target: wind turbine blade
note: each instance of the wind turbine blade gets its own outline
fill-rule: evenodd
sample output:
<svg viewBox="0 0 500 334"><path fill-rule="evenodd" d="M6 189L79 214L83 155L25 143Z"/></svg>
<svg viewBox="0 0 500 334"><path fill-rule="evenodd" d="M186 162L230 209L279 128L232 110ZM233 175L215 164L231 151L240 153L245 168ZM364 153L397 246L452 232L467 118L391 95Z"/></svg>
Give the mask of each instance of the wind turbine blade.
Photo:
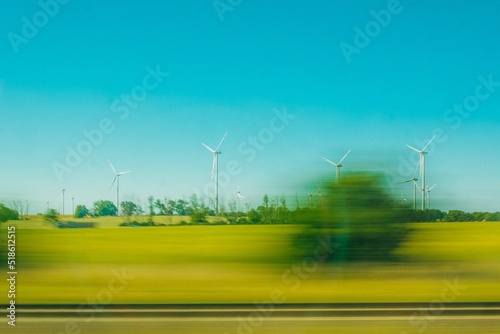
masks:
<svg viewBox="0 0 500 334"><path fill-rule="evenodd" d="M342 162L350 152L351 150L350 148L347 152L342 158L339 162L338 164L341 164Z"/></svg>
<svg viewBox="0 0 500 334"><path fill-rule="evenodd" d="M111 190L116 181L119 176L120 175L115 174L115 177L108 191Z"/></svg>
<svg viewBox="0 0 500 334"><path fill-rule="evenodd" d="M118 176L129 173L133 172L131 171L123 171L125 172L121 172L117 173Z"/></svg>
<svg viewBox="0 0 500 334"><path fill-rule="evenodd" d="M423 152L409 145L406 145L407 147L411 149L420 154L421 153Z"/></svg>
<svg viewBox="0 0 500 334"><path fill-rule="evenodd" d="M420 164L417 164L415 170L413 174L412 179L415 179L415 176L419 167Z"/></svg>
<svg viewBox="0 0 500 334"><path fill-rule="evenodd" d="M429 192L435 187L438 185L436 184L435 184L427 190Z"/></svg>
<svg viewBox="0 0 500 334"><path fill-rule="evenodd" d="M434 135L431 139L424 147L421 151L423 152L431 143L435 138L437 135L438 134Z"/></svg>
<svg viewBox="0 0 500 334"><path fill-rule="evenodd" d="M324 157L323 158L324 160L331 164L335 166L337 166L337 164L328 159Z"/></svg>
<svg viewBox="0 0 500 334"><path fill-rule="evenodd" d="M220 147L222 143L226 137L227 135L227 131L222 138L220 142L216 148L215 151L219 151L218 150Z"/></svg>
<svg viewBox="0 0 500 334"><path fill-rule="evenodd" d="M203 146L213 153L217 152L215 151L217 150L214 150L207 145L203 143L201 143Z"/></svg>
<svg viewBox="0 0 500 334"><path fill-rule="evenodd" d="M115 169L113 165L110 160L108 160L111 168L114 174L116 175L117 174Z"/></svg>
<svg viewBox="0 0 500 334"><path fill-rule="evenodd" d="M399 183L401 184L408 183L414 181L414 179L410 179L408 180L406 180Z"/></svg>

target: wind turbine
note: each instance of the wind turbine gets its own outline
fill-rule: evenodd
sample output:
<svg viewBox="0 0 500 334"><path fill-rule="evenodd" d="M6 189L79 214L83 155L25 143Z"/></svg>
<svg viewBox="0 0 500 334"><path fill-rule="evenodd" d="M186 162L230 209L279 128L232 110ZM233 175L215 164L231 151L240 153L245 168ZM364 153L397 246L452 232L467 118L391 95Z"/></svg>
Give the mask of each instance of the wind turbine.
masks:
<svg viewBox="0 0 500 334"><path fill-rule="evenodd" d="M421 190L420 189L417 183L418 179L414 177L414 178L406 180L400 183L406 183L413 182L414 186L414 194L413 207L415 211L416 209L416 197L417 189Z"/></svg>
<svg viewBox="0 0 500 334"><path fill-rule="evenodd" d="M202 144L203 146L213 153L212 177L214 177L214 171L215 173L215 214L218 215L219 206L218 189L218 155L222 154L221 153L219 149L222 143L227 135L227 132L226 132L219 143L216 149L213 149L207 145L203 143Z"/></svg>
<svg viewBox="0 0 500 334"><path fill-rule="evenodd" d="M237 212L239 212L239 205L240 203L245 197L241 195L241 193L239 187L238 188L238 189L236 193L235 193L237 198L236 199L237 208Z"/></svg>
<svg viewBox="0 0 500 334"><path fill-rule="evenodd" d="M425 150L435 138L438 135L434 135L428 143L420 150L417 149L409 145L405 145L409 148L418 153L419 153L420 157L420 177L422 184L421 189L420 187L422 199L422 210L425 210L425 156L428 152L425 151Z"/></svg>
<svg viewBox="0 0 500 334"><path fill-rule="evenodd" d="M323 206L322 205L322 196L321 189L321 185L320 185L316 194L318 197L319 195L319 207Z"/></svg>
<svg viewBox="0 0 500 334"><path fill-rule="evenodd" d="M340 182L340 168L341 170L343 160L344 160L349 153L350 153L351 149L350 148L347 152L338 163L334 163L334 162L324 157L323 158L324 160L333 165L336 167L336 184L338 185Z"/></svg>
<svg viewBox="0 0 500 334"><path fill-rule="evenodd" d="M401 190L401 207L404 207L404 202L407 202L407 199L405 199L403 194L403 190Z"/></svg>
<svg viewBox="0 0 500 334"><path fill-rule="evenodd" d="M415 176L417 170L419 166L417 165L416 169L415 170L412 178L404 181L400 182L401 184L406 183L413 182L414 186L414 196L413 205L415 211L416 209L416 194L418 186L417 182L418 180Z"/></svg>
<svg viewBox="0 0 500 334"><path fill-rule="evenodd" d="M130 173L131 171L116 172L116 170L110 160L109 163L112 170L115 175L115 177L109 189L110 191L116 181L117 185L117 192L116 196L117 200L116 201L117 203L116 208L117 206L117 216L119 216L120 209L119 204L119 192L120 176L124 174Z"/></svg>
<svg viewBox="0 0 500 334"><path fill-rule="evenodd" d="M434 185L430 187L430 188L425 191L427 191L428 205L429 210L431 207L430 193L433 188L437 186L437 184L434 184Z"/></svg>

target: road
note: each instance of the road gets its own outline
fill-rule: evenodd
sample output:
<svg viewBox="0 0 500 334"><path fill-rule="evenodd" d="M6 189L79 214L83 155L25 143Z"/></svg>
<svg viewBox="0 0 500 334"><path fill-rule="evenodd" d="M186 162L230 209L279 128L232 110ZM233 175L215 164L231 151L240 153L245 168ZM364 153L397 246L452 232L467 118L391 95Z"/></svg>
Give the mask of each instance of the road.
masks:
<svg viewBox="0 0 500 334"><path fill-rule="evenodd" d="M234 334L301 333L390 333L401 334L424 333L500 333L500 303L458 303L442 304L420 303L358 304L247 304L163 305L109 305L105 306L92 304L82 305L31 305L19 306L16 311L16 333L43 333L66 334L99 333L166 333L185 334L208 333Z"/></svg>

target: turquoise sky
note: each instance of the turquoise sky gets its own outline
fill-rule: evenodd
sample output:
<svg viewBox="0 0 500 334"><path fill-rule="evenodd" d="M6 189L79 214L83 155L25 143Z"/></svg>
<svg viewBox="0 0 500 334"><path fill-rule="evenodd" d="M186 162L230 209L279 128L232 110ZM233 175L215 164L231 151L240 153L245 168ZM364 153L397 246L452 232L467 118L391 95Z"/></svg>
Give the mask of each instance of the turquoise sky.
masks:
<svg viewBox="0 0 500 334"><path fill-rule="evenodd" d="M121 178L121 198L144 205L148 196L174 198L187 197L194 193L212 198L212 154L201 145L202 141L214 148L227 131L220 155L221 201L233 201L238 187L252 207L260 203L263 194L286 195L293 204L297 195L304 206L309 192L316 192L322 183L334 179L334 168L320 157L337 161L351 148L342 172L375 170L387 173L387 184L396 196L412 200L412 186L397 183L411 177L418 155L404 145L421 147L435 134L439 134L429 149L426 167L427 185L438 184L432 192L432 208L500 211L500 152L498 147L500 118L500 3L492 0L477 4L470 1L439 2L429 1L263 1L259 0L181 1L140 1L26 0L0 3L0 141L3 153L0 168L0 202L29 201L31 213L43 212L48 204L62 211L61 188L66 189L65 213L71 212L71 199L89 206L97 199L116 199L114 190L108 191L114 176L108 164L109 158L119 171L133 170Z"/></svg>

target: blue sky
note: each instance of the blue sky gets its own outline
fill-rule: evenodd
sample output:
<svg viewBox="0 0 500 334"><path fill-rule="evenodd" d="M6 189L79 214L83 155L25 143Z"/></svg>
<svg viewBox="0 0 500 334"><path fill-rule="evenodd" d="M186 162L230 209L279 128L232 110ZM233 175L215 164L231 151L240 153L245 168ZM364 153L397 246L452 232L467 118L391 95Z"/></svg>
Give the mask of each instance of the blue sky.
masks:
<svg viewBox="0 0 500 334"><path fill-rule="evenodd" d="M234 200L238 187L252 206L259 204L263 194L289 196L291 203L297 193L305 206L307 192L317 191L320 183L334 178L334 168L321 159L322 155L338 161L349 148L353 150L344 162L343 171L375 170L387 172L395 194L412 200L412 187L396 183L411 177L406 164L414 164L419 156L404 145L422 147L436 132L438 136L429 149L426 167L427 185L438 184L432 193L432 206L445 210L451 209L500 211L500 156L498 148L500 117L500 22L497 17L500 5L497 1L438 3L430 1L293 1L274 3L267 1L90 1L26 1L0 3L0 141L3 153L0 168L0 202L29 201L31 213L45 211L47 203L61 211L61 188L66 188L66 213L71 211L70 199L89 206L97 199L115 200L109 158L118 170L133 170L121 178L121 200L132 200L144 205L148 196L174 198L187 197L194 193L210 196L212 156L200 143L216 146L225 132L229 133L221 148L220 170L228 175L221 186L221 200ZM68 150L85 152L69 166L67 159ZM92 144L84 133L93 134Z"/></svg>

